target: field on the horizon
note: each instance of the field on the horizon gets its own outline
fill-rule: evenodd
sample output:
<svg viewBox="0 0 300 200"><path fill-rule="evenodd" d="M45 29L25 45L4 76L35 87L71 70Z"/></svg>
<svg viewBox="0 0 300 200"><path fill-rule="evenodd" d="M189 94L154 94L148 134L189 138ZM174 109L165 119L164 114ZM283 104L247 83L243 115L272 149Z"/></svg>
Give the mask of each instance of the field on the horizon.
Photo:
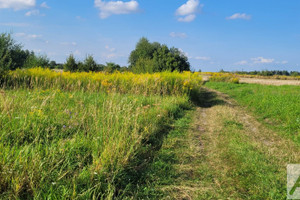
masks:
<svg viewBox="0 0 300 200"><path fill-rule="evenodd" d="M60 72L39 68L11 71L2 79L0 93L0 199L286 199L286 164L300 162L300 102L300 86L273 86L239 83L241 78L233 74L216 73L203 83L201 73L183 72L165 72L150 74L135 74L128 72L103 73L85 72L80 73Z"/></svg>

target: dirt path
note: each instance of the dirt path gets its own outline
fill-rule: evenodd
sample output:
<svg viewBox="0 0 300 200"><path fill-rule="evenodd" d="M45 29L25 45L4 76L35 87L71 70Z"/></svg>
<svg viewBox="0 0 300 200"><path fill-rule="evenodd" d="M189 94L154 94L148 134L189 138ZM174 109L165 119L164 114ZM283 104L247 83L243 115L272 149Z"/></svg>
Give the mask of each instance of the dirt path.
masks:
<svg viewBox="0 0 300 200"><path fill-rule="evenodd" d="M184 151L179 155L179 161L176 167L177 171L180 175L172 186L166 186L165 190L170 193L171 199L286 199L286 167L288 163L300 163L300 149L291 140L281 137L275 132L268 129L242 108L237 105L235 101L221 93L207 89L204 93L208 98L200 103L197 109L192 128L187 136L181 139L181 141L177 144L183 146Z"/></svg>

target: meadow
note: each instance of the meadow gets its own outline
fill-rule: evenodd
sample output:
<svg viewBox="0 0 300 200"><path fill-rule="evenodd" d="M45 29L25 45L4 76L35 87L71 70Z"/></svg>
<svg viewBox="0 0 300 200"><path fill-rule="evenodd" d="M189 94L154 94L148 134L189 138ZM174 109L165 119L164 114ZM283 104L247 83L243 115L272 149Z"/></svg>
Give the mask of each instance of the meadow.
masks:
<svg viewBox="0 0 300 200"><path fill-rule="evenodd" d="M300 145L300 101L299 103L300 95L300 91L299 86L292 86L288 85L278 86L265 85L253 84L241 84L223 83L209 82L205 85L208 87L219 91L227 94L234 99L241 105L246 107L255 114L255 116L263 122L268 126L281 131L281 133L291 138Z"/></svg>
<svg viewBox="0 0 300 200"><path fill-rule="evenodd" d="M164 73L137 75L130 73L117 73L113 74L97 73L59 73L39 68L34 69L11 71L4 79L0 96L0 199L110 199L120 197L128 191L128 186L135 183L139 177L134 174L143 169L152 158L154 153L162 143L162 139L169 131L174 120L185 110L191 108L190 96L201 87L201 77L196 74L187 73Z"/></svg>
<svg viewBox="0 0 300 200"><path fill-rule="evenodd" d="M60 72L39 68L9 71L1 81L0 98L0 199L286 199L286 164L300 162L299 146L300 142L300 93L299 86L270 86L254 84L239 84L239 77L232 74L214 73L204 85L200 73L184 72L165 72L150 74L135 74L128 72L107 73L103 72Z"/></svg>

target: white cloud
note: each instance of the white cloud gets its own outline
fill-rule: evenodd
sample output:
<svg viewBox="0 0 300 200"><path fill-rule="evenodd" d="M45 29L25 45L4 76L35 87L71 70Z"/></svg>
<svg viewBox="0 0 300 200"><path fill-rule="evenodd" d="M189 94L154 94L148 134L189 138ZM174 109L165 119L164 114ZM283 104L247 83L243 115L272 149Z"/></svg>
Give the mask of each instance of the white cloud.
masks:
<svg viewBox="0 0 300 200"><path fill-rule="evenodd" d="M27 37L31 39L35 39L40 38L43 36L41 35L31 34L30 33Z"/></svg>
<svg viewBox="0 0 300 200"><path fill-rule="evenodd" d="M42 35L34 34L28 34L24 33L20 32L22 33L15 33L14 35L17 37L21 37L29 39L37 39L42 37Z"/></svg>
<svg viewBox="0 0 300 200"><path fill-rule="evenodd" d="M81 52L79 50L75 50L74 54L73 52L74 56L80 56L81 54Z"/></svg>
<svg viewBox="0 0 300 200"><path fill-rule="evenodd" d="M242 19L247 20L249 20L253 17L250 15L245 14L247 13L236 13L231 16L226 18L228 20Z"/></svg>
<svg viewBox="0 0 300 200"><path fill-rule="evenodd" d="M281 64L287 64L289 62L287 61L282 61Z"/></svg>
<svg viewBox="0 0 300 200"><path fill-rule="evenodd" d="M248 64L248 61L244 60L240 61L234 64L239 65L244 65Z"/></svg>
<svg viewBox="0 0 300 200"><path fill-rule="evenodd" d="M108 50L109 52L113 52L117 49L113 48L112 48L107 45L106 44L105 49Z"/></svg>
<svg viewBox="0 0 300 200"><path fill-rule="evenodd" d="M14 35L17 37L23 37L27 35L24 33L15 33Z"/></svg>
<svg viewBox="0 0 300 200"><path fill-rule="evenodd" d="M193 21L196 17L196 15L192 14L193 15L188 15L184 17L180 17L179 16L178 21L183 22L189 22Z"/></svg>
<svg viewBox="0 0 300 200"><path fill-rule="evenodd" d="M75 42L62 42L59 44L66 46L77 46L77 43Z"/></svg>
<svg viewBox="0 0 300 200"><path fill-rule="evenodd" d="M197 60L208 61L212 59L209 57L202 56L198 56L194 58Z"/></svg>
<svg viewBox="0 0 300 200"><path fill-rule="evenodd" d="M40 7L50 9L50 7L46 4L48 3L44 2L40 5Z"/></svg>
<svg viewBox="0 0 300 200"><path fill-rule="evenodd" d="M176 38L176 37L181 38L186 38L187 37L186 33L181 33L171 32L170 35L171 37Z"/></svg>
<svg viewBox="0 0 300 200"><path fill-rule="evenodd" d="M182 17L178 17L178 21L183 22L189 22L193 21L196 17L196 14L198 10L199 4L200 6L200 1L198 0L188 0L185 4L181 5L176 11L176 15Z"/></svg>
<svg viewBox="0 0 300 200"><path fill-rule="evenodd" d="M273 63L275 59L271 59L260 57L256 57L258 58L254 58L250 59L255 63L253 64L268 64Z"/></svg>
<svg viewBox="0 0 300 200"><path fill-rule="evenodd" d="M112 59L118 57L118 55L114 53L109 53L111 54L104 54L104 57L107 59Z"/></svg>
<svg viewBox="0 0 300 200"><path fill-rule="evenodd" d="M29 26L29 24L23 23L17 23L11 22L13 23L0 23L0 26L4 26L17 27L25 27Z"/></svg>
<svg viewBox="0 0 300 200"><path fill-rule="evenodd" d="M6 9L11 8L15 10L19 10L31 8L35 6L36 4L36 0L0 0L0 9Z"/></svg>
<svg viewBox="0 0 300 200"><path fill-rule="evenodd" d="M95 0L95 7L97 7L100 11L100 18L103 19L104 19L112 15L128 14L137 12L139 9L139 5L137 1L133 0L129 1L130 2L116 1L110 1L106 2L101 0Z"/></svg>
<svg viewBox="0 0 300 200"><path fill-rule="evenodd" d="M176 14L179 15L183 16L186 15L190 15L196 13L197 9L199 5L199 0L188 0L187 3L184 4L177 9Z"/></svg>
<svg viewBox="0 0 300 200"><path fill-rule="evenodd" d="M40 15L40 11L36 9L34 10L32 10L25 13L25 16L29 16L27 17L32 16L39 16Z"/></svg>

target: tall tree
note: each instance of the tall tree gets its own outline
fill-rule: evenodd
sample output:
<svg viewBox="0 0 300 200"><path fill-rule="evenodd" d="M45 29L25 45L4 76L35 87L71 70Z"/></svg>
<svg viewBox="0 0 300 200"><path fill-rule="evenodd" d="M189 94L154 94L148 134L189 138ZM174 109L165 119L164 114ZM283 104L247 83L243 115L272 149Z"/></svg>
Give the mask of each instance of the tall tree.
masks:
<svg viewBox="0 0 300 200"><path fill-rule="evenodd" d="M78 71L78 64L75 59L72 53L67 59L65 64L64 65L64 70L67 71L73 72Z"/></svg>
<svg viewBox="0 0 300 200"><path fill-rule="evenodd" d="M136 49L132 51L129 58L130 68L133 72L138 73L149 73L165 71L190 71L190 64L187 57L180 51L176 47L169 48L165 45L161 45L161 44L157 42L151 43L145 38L141 38L137 44Z"/></svg>

